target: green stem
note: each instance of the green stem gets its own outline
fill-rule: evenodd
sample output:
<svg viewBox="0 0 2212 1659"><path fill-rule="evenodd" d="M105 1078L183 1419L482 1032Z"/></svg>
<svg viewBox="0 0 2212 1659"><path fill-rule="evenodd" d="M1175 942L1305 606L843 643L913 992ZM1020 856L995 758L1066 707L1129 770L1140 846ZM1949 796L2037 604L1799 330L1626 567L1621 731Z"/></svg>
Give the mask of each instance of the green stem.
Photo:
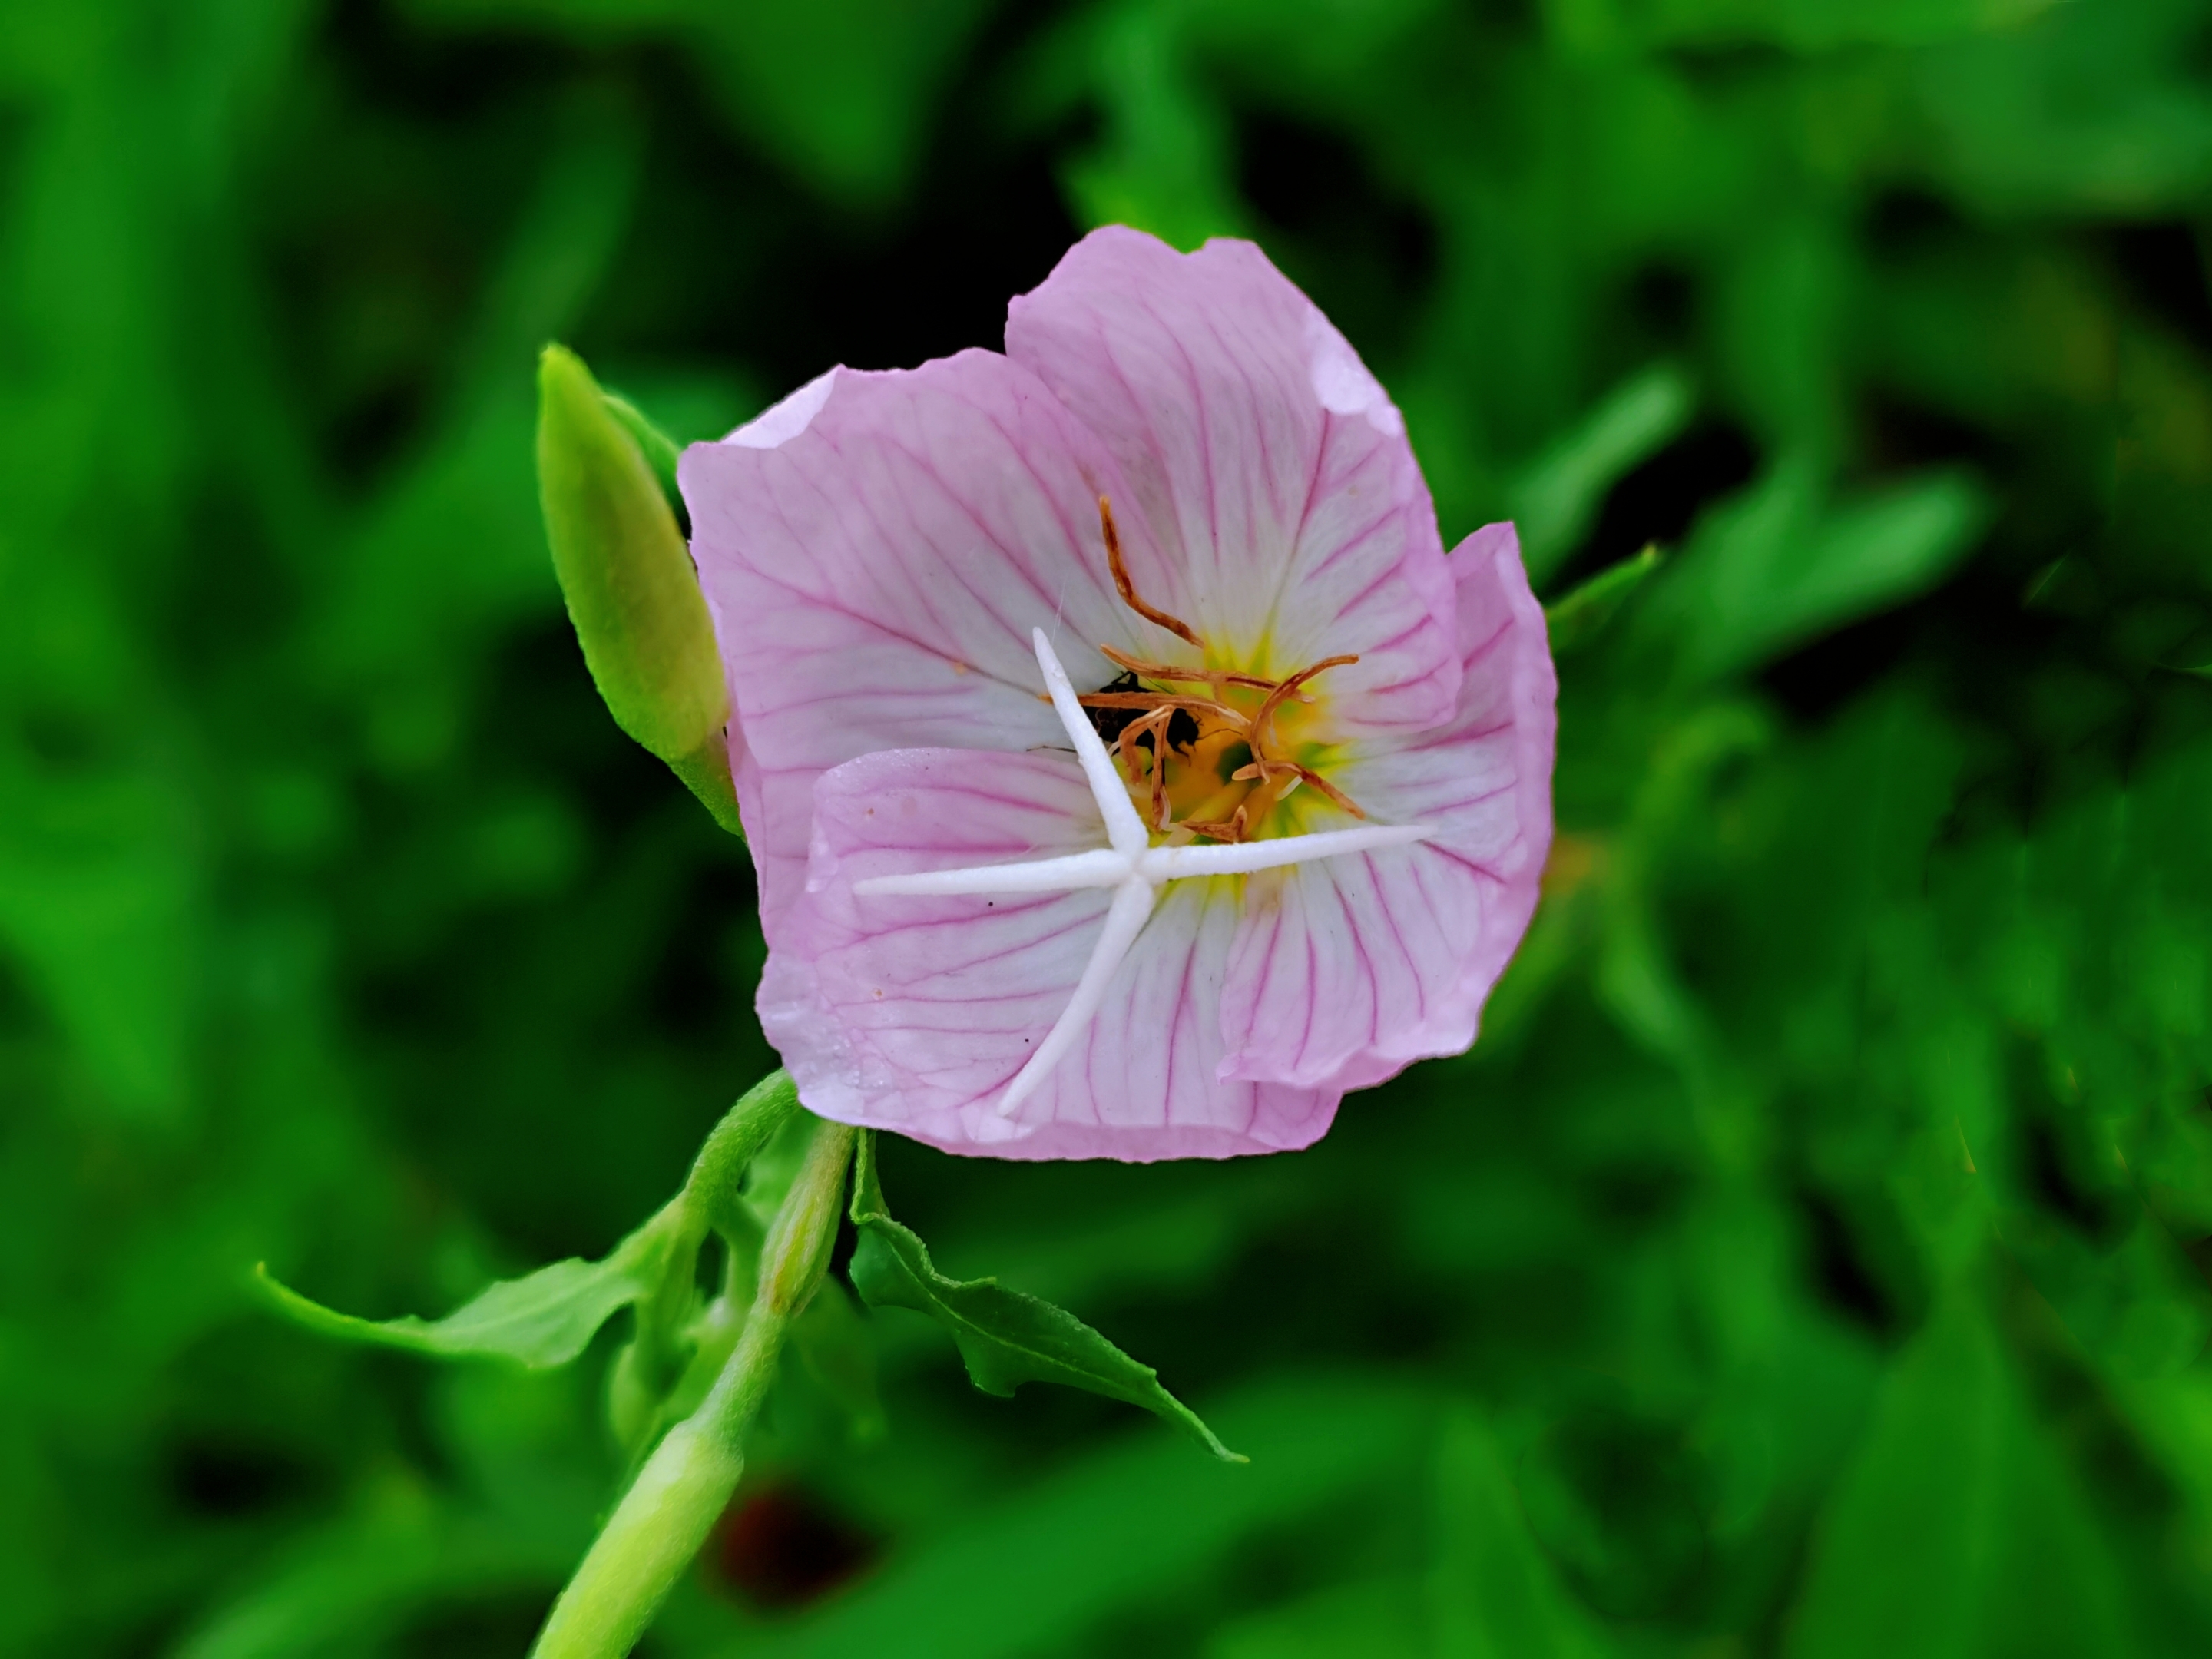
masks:
<svg viewBox="0 0 2212 1659"><path fill-rule="evenodd" d="M699 1249L711 1230L730 1237L744 1178L756 1158L799 1109L794 1085L786 1071L778 1069L742 1096L711 1132L694 1163L683 1191L652 1224L673 1229L668 1266L655 1292L636 1308L635 1337L617 1357L610 1382L610 1413L619 1440L626 1449L636 1449L659 1424L668 1396L693 1357L684 1330L694 1307L696 1267ZM733 1249L728 1260L733 1267L738 1258Z"/></svg>
<svg viewBox="0 0 2212 1659"><path fill-rule="evenodd" d="M682 1196L696 1229L702 1235L708 1226L720 1228L739 1201L742 1182L756 1158L798 1109L796 1088L787 1072L781 1068L763 1079L738 1100L709 1134L696 1158Z"/></svg>
<svg viewBox="0 0 2212 1659"><path fill-rule="evenodd" d="M841 1216L845 1178L855 1133L844 1125L823 1121L764 1243L756 1297L738 1342L698 1410L670 1430L635 1477L552 1611L534 1649L532 1659L619 1659L631 1650L726 1507L742 1473L744 1437L769 1388L787 1330L822 1282Z"/></svg>

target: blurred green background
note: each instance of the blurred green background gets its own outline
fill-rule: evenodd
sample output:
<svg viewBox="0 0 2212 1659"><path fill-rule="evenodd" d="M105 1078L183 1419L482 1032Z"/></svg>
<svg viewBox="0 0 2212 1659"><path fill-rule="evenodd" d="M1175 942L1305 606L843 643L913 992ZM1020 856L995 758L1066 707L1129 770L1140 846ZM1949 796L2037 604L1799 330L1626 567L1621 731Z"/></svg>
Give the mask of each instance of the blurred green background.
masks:
<svg viewBox="0 0 2212 1659"><path fill-rule="evenodd" d="M976 0L88 1L8 8L0 30L0 1651L207 1658L520 1653L619 1473L599 1407L611 1332L568 1373L452 1368L324 1344L257 1309L242 1279L258 1259L319 1298L372 1315L442 1311L493 1275L606 1247L670 1193L719 1110L772 1063L749 1011L762 951L744 853L605 717L564 625L535 513L532 353L557 336L680 437L714 434L833 362L886 368L999 339L1004 306L1091 223L1251 234L1335 318L1404 406L1449 539L1511 514L1547 596L1656 540L1665 570L1563 658L1558 844L1547 904L1474 1053L1353 1099L1312 1152L1217 1166L995 1166L887 1144L885 1185L945 1265L1061 1300L1128 1346L1255 1462L1225 1469L1129 1408L1039 1388L988 1400L920 1319L875 1315L890 1431L857 1441L800 1376L778 1393L736 1511L650 1642L659 1656L2085 1656L2212 1652L2212 12L2168 0L1122 0L1040 8Z"/></svg>

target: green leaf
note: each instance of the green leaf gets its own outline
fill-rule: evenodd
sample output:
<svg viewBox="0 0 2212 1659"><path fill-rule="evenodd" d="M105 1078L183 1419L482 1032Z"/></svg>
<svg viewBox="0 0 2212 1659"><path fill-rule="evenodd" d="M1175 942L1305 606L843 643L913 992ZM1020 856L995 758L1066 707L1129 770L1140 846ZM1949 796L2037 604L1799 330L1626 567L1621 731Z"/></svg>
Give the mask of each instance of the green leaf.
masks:
<svg viewBox="0 0 2212 1659"><path fill-rule="evenodd" d="M1119 222L1146 229L1179 248L1194 249L1213 235L1245 234L1250 224L1233 182L1232 141L1226 113L1191 63L1180 19L1169 11L1133 8L1105 12L1098 22L1084 24L1066 36L1092 85L1103 118L1100 142L1061 163L1061 182L1079 219L1092 226Z"/></svg>
<svg viewBox="0 0 2212 1659"><path fill-rule="evenodd" d="M844 1417L854 1442L865 1444L881 1439L887 1427L878 1382L877 1358L871 1331L843 1285L833 1277L826 1279L792 1328L790 1340L805 1369Z"/></svg>
<svg viewBox="0 0 2212 1659"><path fill-rule="evenodd" d="M1200 1419L1160 1385L1156 1370L1131 1358L1073 1316L1050 1304L1003 1288L993 1279L957 1282L936 1272L923 1241L887 1215L875 1166L873 1134L860 1135L851 1215L861 1235L850 1271L854 1283L870 1306L901 1306L927 1315L951 1330L975 1384L987 1393L1009 1397L1021 1382L1046 1381L1082 1389L1148 1409L1182 1428L1224 1462L1247 1461L1222 1444Z"/></svg>
<svg viewBox="0 0 2212 1659"><path fill-rule="evenodd" d="M1799 0L1781 6L1761 0L1676 0L1676 4L1618 8L1615 16L1636 21L1630 26L1644 44L1723 43L1735 47L1758 42L1805 54L1856 46L1922 46L1964 36L2020 29L2052 6L2056 0Z"/></svg>
<svg viewBox="0 0 2212 1659"><path fill-rule="evenodd" d="M521 1526L510 1516L457 1506L440 1496L389 1489L372 1493L365 1512L345 1516L290 1538L262 1564L258 1581L217 1604L170 1649L180 1659L295 1659L302 1655L409 1650L404 1635L424 1616L485 1596L538 1595L571 1564L586 1540L572 1532L571 1522L586 1517L559 1506Z"/></svg>
<svg viewBox="0 0 2212 1659"><path fill-rule="evenodd" d="M1817 467L1801 456L1778 465L1768 477L1710 516L1676 564L1662 605L1652 605L1680 639L1684 665L1694 678L1711 678L1753 667L1824 633L1915 597L1936 585L1970 550L1990 516L1985 493L1963 473L1932 472L1875 495L1831 504Z"/></svg>
<svg viewBox="0 0 2212 1659"><path fill-rule="evenodd" d="M1581 539L1613 483L1671 441L1687 422L1695 405L1692 387L1681 369L1662 363L1648 368L1614 389L1583 422L1545 452L1523 472L1511 493L1512 513L1530 580L1539 581L1553 572Z"/></svg>
<svg viewBox="0 0 2212 1659"><path fill-rule="evenodd" d="M1204 1650L1205 1659L1340 1659L1356 1653L1364 1659L1433 1659L1446 1650L1432 1643L1418 1578L1399 1576L1335 1583L1216 1628Z"/></svg>
<svg viewBox="0 0 2212 1659"><path fill-rule="evenodd" d="M1979 1307L1955 1292L1899 1358L1852 1467L1844 1475L1821 1519L1787 1650L1791 1659L1855 1659L1869 1654L1895 1659L1970 1659L1976 1655L2129 1653L2124 1593L2116 1562L2057 1446L2035 1419L2009 1358Z"/></svg>
<svg viewBox="0 0 2212 1659"><path fill-rule="evenodd" d="M1545 609L1550 647L1555 657L1573 652L1601 632L1623 605L1660 565L1664 556L1655 543L1588 580Z"/></svg>
<svg viewBox="0 0 2212 1659"><path fill-rule="evenodd" d="M1490 1431L1471 1411L1461 1407L1446 1417L1437 1452L1437 1538L1431 1589L1436 1626L1435 1653L1456 1659L1591 1659L1607 1650L1600 1634L1560 1588L1552 1564L1532 1535Z"/></svg>
<svg viewBox="0 0 2212 1659"><path fill-rule="evenodd" d="M674 1236L672 1205L599 1262L568 1258L516 1279L495 1282L449 1316L432 1322L413 1316L375 1322L337 1312L305 1297L270 1276L264 1262L254 1269L253 1284L276 1310L310 1330L335 1338L398 1348L440 1358L501 1358L538 1369L564 1364L579 1356L601 1326L618 1311L651 1294L659 1284Z"/></svg>
<svg viewBox="0 0 2212 1659"><path fill-rule="evenodd" d="M1238 1440L1257 1454L1248 1468L1193 1460L1181 1445L1152 1434L1119 1438L1053 1460L1024 1459L1024 1480L1005 1483L972 1504L939 1504L897 1554L842 1593L700 1650L720 1659L846 1659L859 1654L921 1659L1024 1659L1036 1655L1146 1650L1125 1640L1130 1626L1169 1607L1193 1606L1217 1617L1239 1564L1300 1525L1318 1529L1332 1555L1342 1552L1346 1513L1373 1516L1399 1499L1428 1443L1436 1408L1431 1395L1370 1374L1358 1377L1297 1376L1246 1385L1220 1407ZM1117 1647L1085 1639L1104 1629L1125 1637Z"/></svg>

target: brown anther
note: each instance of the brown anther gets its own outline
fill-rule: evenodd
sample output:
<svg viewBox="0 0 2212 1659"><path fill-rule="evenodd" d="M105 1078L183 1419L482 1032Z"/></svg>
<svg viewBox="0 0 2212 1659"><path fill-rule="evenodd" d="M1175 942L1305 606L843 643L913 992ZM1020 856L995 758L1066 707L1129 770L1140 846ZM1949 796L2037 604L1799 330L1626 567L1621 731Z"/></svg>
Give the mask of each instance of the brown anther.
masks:
<svg viewBox="0 0 2212 1659"><path fill-rule="evenodd" d="M1109 498L1101 494L1098 501L1102 527L1111 576L1121 600L1139 615L1203 650L1203 641L1188 624L1169 613L1152 606L1138 595L1124 561Z"/></svg>
<svg viewBox="0 0 2212 1659"><path fill-rule="evenodd" d="M1102 643L1101 653L1133 679L1168 686L1202 686L1210 696L1195 696L1143 687L1079 694L1078 702L1086 708L1133 711L1109 745L1131 788L1146 797L1152 827L1182 845L1195 836L1231 843L1243 842L1276 803L1310 781L1334 804L1358 818L1366 815L1350 798L1309 768L1278 755L1270 721L1286 702L1311 703L1315 698L1301 688L1325 670L1358 662L1356 654L1325 658L1279 681L1222 667L1187 667L1139 658ZM1232 732L1249 745L1253 758L1224 781L1254 785L1226 820L1175 822L1169 794L1170 731L1176 717L1198 716L1201 732ZM1109 497L1097 498L1109 570L1119 597L1134 612L1204 652L1204 641L1183 621L1148 604L1137 593L1125 560ZM1231 686L1264 694L1256 711L1249 714L1226 701ZM1196 752L1188 745L1174 752L1191 760Z"/></svg>
<svg viewBox="0 0 2212 1659"><path fill-rule="evenodd" d="M1123 763L1130 781L1139 784L1144 781L1137 773L1139 750L1134 741L1146 729L1146 721L1140 718L1123 726L1109 746L1109 756L1117 757Z"/></svg>
<svg viewBox="0 0 2212 1659"><path fill-rule="evenodd" d="M1164 831L1171 827L1172 812L1166 789L1167 781L1166 760L1158 729L1155 727L1155 747L1150 777L1150 823L1152 829Z"/></svg>
<svg viewBox="0 0 2212 1659"><path fill-rule="evenodd" d="M1307 768L1293 764L1295 771L1301 781L1313 785L1336 805L1355 817L1364 819L1367 816L1362 808L1347 795L1319 774Z"/></svg>
<svg viewBox="0 0 2212 1659"><path fill-rule="evenodd" d="M1153 828L1164 831L1170 826L1171 816L1166 790L1168 753L1167 727L1175 712L1170 708L1162 708L1136 723L1149 726L1152 737L1152 756L1151 766L1151 800Z"/></svg>
<svg viewBox="0 0 2212 1659"><path fill-rule="evenodd" d="M1207 699L1144 692L1101 692L1079 695L1078 702L1086 708L1143 709L1148 714L1161 711L1188 710L1214 716L1242 734L1249 732L1248 718L1237 710Z"/></svg>
<svg viewBox="0 0 2212 1659"><path fill-rule="evenodd" d="M1141 690L1133 691L1104 691L1079 694L1078 702L1084 707L1141 708L1148 712L1160 707L1182 708L1234 713L1209 699Z"/></svg>
<svg viewBox="0 0 2212 1659"><path fill-rule="evenodd" d="M1188 669L1132 657L1107 644L1097 647L1107 659L1118 666L1141 678L1173 682L1203 682L1217 687L1224 684L1238 685L1271 692L1279 683L1273 680L1232 671L1212 669Z"/></svg>
<svg viewBox="0 0 2212 1659"><path fill-rule="evenodd" d="M1170 827L1170 811L1166 796L1167 726L1176 712L1171 708L1156 708L1132 721L1116 736L1112 751L1121 754L1125 763L1125 774L1132 784L1148 785L1154 827L1164 830ZM1149 734L1152 739L1146 775L1139 776L1135 770L1140 738Z"/></svg>
<svg viewBox="0 0 2212 1659"><path fill-rule="evenodd" d="M1304 783L1311 783L1338 806L1360 819L1367 816L1356 802L1313 769L1288 760L1255 761L1231 773L1231 781L1259 781L1272 792L1271 801L1285 799ZM1283 787L1275 787L1278 779L1288 780Z"/></svg>
<svg viewBox="0 0 2212 1659"><path fill-rule="evenodd" d="M1214 841L1234 844L1242 842L1248 838L1249 821L1247 806L1241 803L1228 820L1216 822L1187 821L1176 827Z"/></svg>

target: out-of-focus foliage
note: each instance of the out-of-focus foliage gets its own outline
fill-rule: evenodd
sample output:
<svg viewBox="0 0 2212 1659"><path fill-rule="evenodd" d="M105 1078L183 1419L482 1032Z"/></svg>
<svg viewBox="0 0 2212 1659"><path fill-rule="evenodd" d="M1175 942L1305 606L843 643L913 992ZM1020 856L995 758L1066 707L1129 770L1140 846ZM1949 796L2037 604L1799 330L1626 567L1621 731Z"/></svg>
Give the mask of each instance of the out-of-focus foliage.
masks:
<svg viewBox="0 0 2212 1659"><path fill-rule="evenodd" d="M437 1314L542 1261L602 1257L666 1197L725 1104L773 1064L747 1011L762 953L743 851L605 716L561 614L534 501L532 362L553 337L679 436L717 432L834 361L885 367L997 339L1003 306L1091 222L1253 234L1337 319L1405 407L1450 538L1512 513L1547 598L1657 541L1666 557L1563 658L1559 840L1546 907L1474 1052L1349 1102L1334 1134L1299 1157L1155 1168L966 1164L886 1140L889 1184L944 1268L1060 1300L1148 1361L1252 1463L1225 1468L1127 1407L1050 1389L988 1399L920 1318L838 1307L779 1389L732 1520L652 1638L661 1655L2154 1656L2212 1650L2212 104L2203 8L2179 0L1117 0L1042 9L957 0L84 1L9 10L0 47L0 1650L224 1658L520 1651L622 1473L600 1393L626 1315L569 1370L454 1367L313 1340L260 1309L249 1266L365 1315ZM852 1433L862 1327L883 1361L887 1433Z"/></svg>

